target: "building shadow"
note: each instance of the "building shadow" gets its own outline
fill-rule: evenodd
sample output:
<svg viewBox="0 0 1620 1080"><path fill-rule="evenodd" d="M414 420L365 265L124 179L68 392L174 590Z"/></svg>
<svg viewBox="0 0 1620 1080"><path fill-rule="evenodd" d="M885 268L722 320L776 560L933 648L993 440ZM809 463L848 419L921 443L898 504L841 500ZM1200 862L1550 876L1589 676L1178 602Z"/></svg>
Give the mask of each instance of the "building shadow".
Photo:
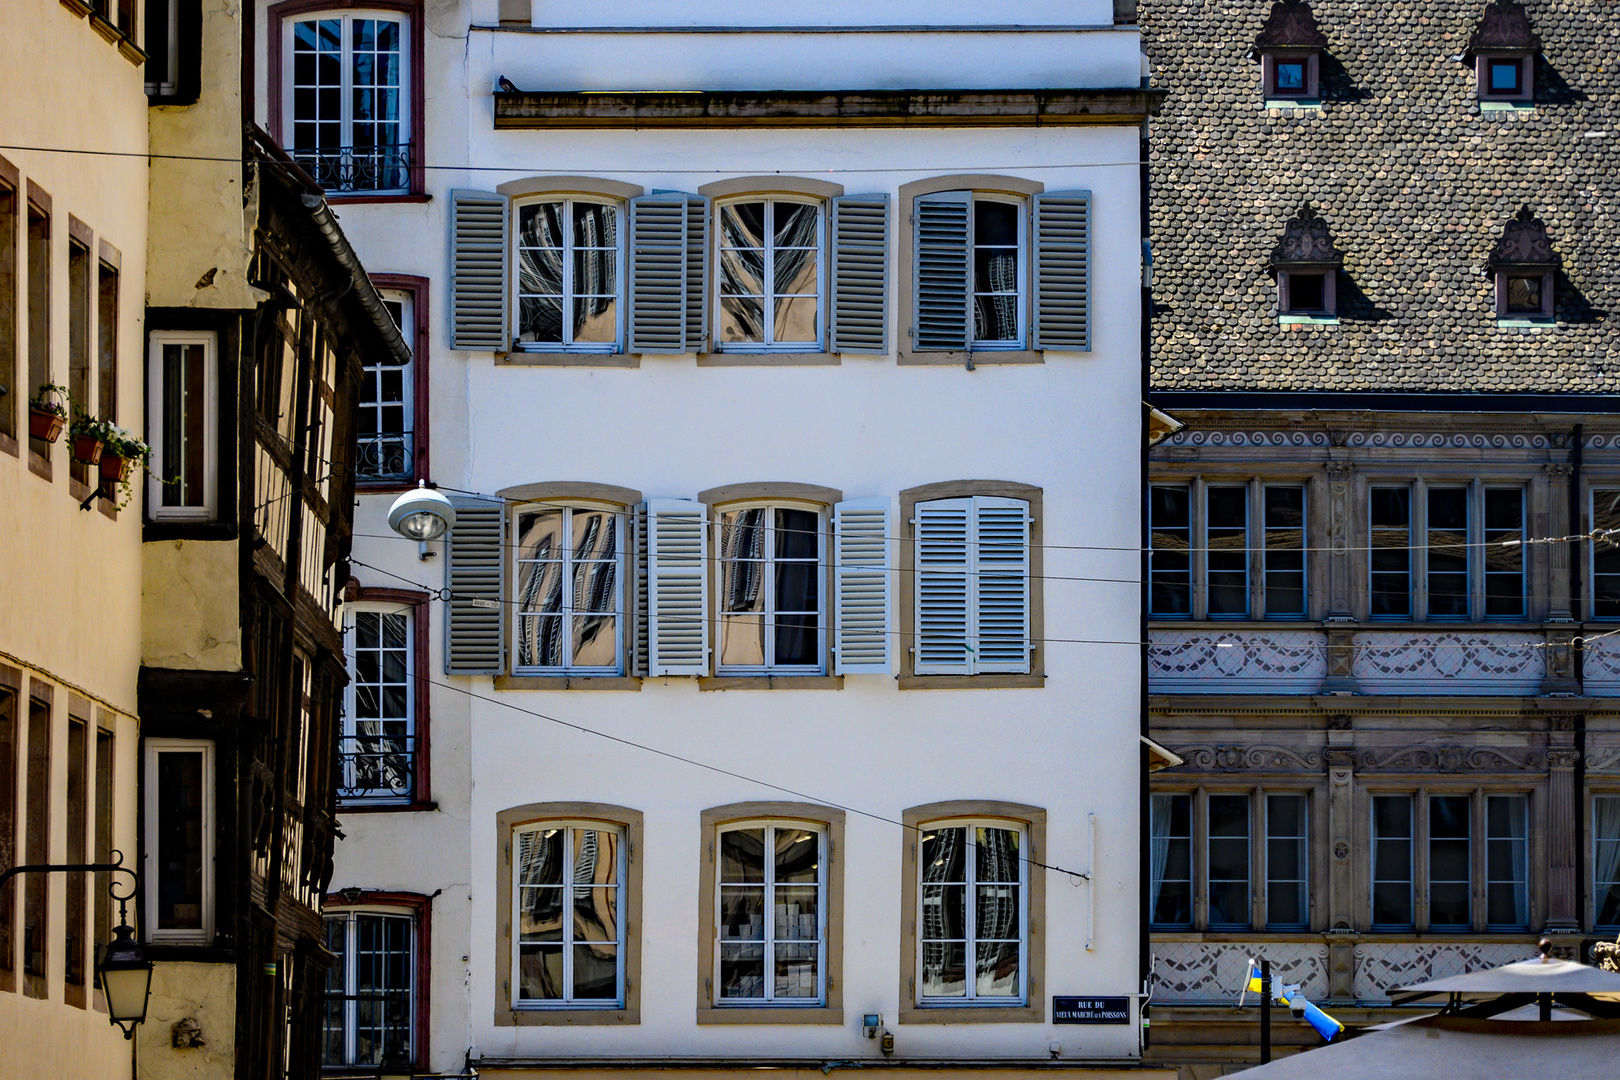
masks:
<svg viewBox="0 0 1620 1080"><path fill-rule="evenodd" d="M1340 320L1348 322L1380 322L1393 320L1394 316L1389 310L1376 304L1361 288L1348 271L1341 269L1336 287L1338 291L1338 311Z"/></svg>
<svg viewBox="0 0 1620 1080"><path fill-rule="evenodd" d="M1556 322L1579 325L1598 323L1606 320L1610 312L1595 307L1562 269L1555 274L1554 312Z"/></svg>
<svg viewBox="0 0 1620 1080"><path fill-rule="evenodd" d="M1364 101L1371 97L1370 91L1356 84L1345 66L1329 52L1322 51L1319 62L1320 95L1323 102L1346 103Z"/></svg>

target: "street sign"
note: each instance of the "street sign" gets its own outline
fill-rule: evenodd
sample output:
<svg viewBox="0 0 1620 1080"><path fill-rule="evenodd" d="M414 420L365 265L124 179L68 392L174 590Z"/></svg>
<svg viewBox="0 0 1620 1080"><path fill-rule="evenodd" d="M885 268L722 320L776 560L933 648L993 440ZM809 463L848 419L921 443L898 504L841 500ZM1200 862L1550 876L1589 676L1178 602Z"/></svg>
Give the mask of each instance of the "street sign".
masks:
<svg viewBox="0 0 1620 1080"><path fill-rule="evenodd" d="M1087 997L1055 996L1053 1000L1053 1022L1076 1024L1128 1024L1130 1020L1130 1005L1128 996Z"/></svg>

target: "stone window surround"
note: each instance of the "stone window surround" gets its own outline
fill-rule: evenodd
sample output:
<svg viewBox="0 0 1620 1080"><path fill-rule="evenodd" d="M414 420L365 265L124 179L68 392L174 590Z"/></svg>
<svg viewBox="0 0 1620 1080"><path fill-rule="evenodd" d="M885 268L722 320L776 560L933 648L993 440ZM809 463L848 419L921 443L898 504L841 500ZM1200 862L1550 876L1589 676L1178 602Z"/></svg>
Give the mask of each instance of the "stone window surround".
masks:
<svg viewBox="0 0 1620 1080"><path fill-rule="evenodd" d="M899 494L899 561L893 623L899 631L894 643L898 653L897 679L900 690L951 689L1038 688L1045 685L1044 596L1043 489L1018 482L989 480L961 480L929 484L902 490ZM1029 673L992 673L972 675L914 675L913 641L915 636L914 585L915 543L915 505L921 502L974 496L1004 497L1028 502L1031 521L1029 539L1029 621L1031 648Z"/></svg>
<svg viewBox="0 0 1620 1080"><path fill-rule="evenodd" d="M915 201L919 196L950 191L969 191L1019 196L1023 199L1022 211L1027 221L1033 197L1046 191L1044 182L1009 176L981 174L958 174L927 178L899 186L896 221L897 257L894 263L898 300L898 332L895 350L898 365L934 365L965 366L971 355L972 365L1044 363L1044 352L1027 346L1023 349L924 351L915 350L911 343L915 315L913 294L915 273L914 228ZM1025 342L1033 344L1032 328L1034 284L1033 229L1019 252L1024 264L1021 286L1026 301ZM994 492L975 492L979 494L998 494Z"/></svg>
<svg viewBox="0 0 1620 1080"><path fill-rule="evenodd" d="M832 675L833 610L832 573L832 514L834 506L843 499L843 492L829 487L791 482L757 482L726 485L701 491L696 499L706 507L705 516L709 517L714 554L709 577L709 610L717 614L711 633L716 644L713 670L718 669L719 510L747 504L787 505L816 510L823 516L823 548L821 594L823 625L822 674L705 675L698 679L699 690L798 689L843 689L843 676Z"/></svg>
<svg viewBox="0 0 1620 1080"><path fill-rule="evenodd" d="M899 978L899 1024L1017 1023L1042 1023L1045 1019L1045 872L1033 863L1046 859L1046 810L1033 806L997 800L954 800L911 807L902 812L901 944ZM917 924L920 877L919 850L922 829L930 822L962 819L1009 822L1024 828L1026 868L1024 1005L1013 1006L993 1004L919 1005L916 985L919 972Z"/></svg>
<svg viewBox="0 0 1620 1080"><path fill-rule="evenodd" d="M699 920L696 1022L700 1025L739 1024L815 1024L840 1026L844 1023L842 985L844 896L843 860L845 811L811 803L765 801L734 803L702 811L702 854L700 858L698 911ZM717 843L723 825L764 820L774 824L806 823L824 830L827 843L823 895L825 907L824 1004L820 1006L773 1005L717 1005L714 988L716 941Z"/></svg>
<svg viewBox="0 0 1620 1080"><path fill-rule="evenodd" d="M516 514L528 503L553 503L570 506L584 505L615 510L623 523L644 497L640 491L614 485L591 482L555 481L523 484L500 489L495 495L506 502L510 550L507 559L515 560L517 547L515 531ZM510 656L505 663L507 671L494 677L494 690L619 690L640 691L642 678L623 673L615 675L546 674L512 674ZM627 590L619 633L630 633L629 611L631 598ZM516 588L514 573L507 589ZM623 579L628 590L631 578L626 574ZM506 616L515 620L515 611ZM628 659L628 648L622 653Z"/></svg>
<svg viewBox="0 0 1620 1080"><path fill-rule="evenodd" d="M496 882L495 1006L493 1023L498 1027L545 1026L634 1025L640 1024L640 973L642 922L642 861L644 821L642 812L614 805L580 802L529 803L498 812L496 819L498 853ZM525 825L562 822L596 822L623 830L625 873L620 889L624 985L622 1007L514 1007L510 982L515 948L512 907L513 867L512 840L516 829Z"/></svg>
<svg viewBox="0 0 1620 1080"><path fill-rule="evenodd" d="M344 814L430 810L438 808L431 798L430 682L424 678L412 679L413 733L413 785L411 802L401 804L373 804L369 799L339 801L340 812ZM351 577L344 594L345 603L404 606L411 610L412 660L416 673L429 672L430 631L429 618L433 594L419 590L385 587L368 587Z"/></svg>

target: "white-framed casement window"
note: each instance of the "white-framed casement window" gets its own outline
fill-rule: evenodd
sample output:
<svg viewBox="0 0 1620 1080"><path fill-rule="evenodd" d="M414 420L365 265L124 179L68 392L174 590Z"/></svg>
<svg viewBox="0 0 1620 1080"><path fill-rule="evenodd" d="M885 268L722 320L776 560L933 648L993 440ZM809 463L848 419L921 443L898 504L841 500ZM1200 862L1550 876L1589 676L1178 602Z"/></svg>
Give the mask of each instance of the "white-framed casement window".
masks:
<svg viewBox="0 0 1620 1080"><path fill-rule="evenodd" d="M1592 797L1592 853L1593 894L1592 907L1594 928L1608 930L1620 927L1620 795L1606 794Z"/></svg>
<svg viewBox="0 0 1620 1080"><path fill-rule="evenodd" d="M283 27L283 131L291 134L287 150L326 190L340 192L405 192L410 186L410 147L408 18L396 11L346 10L287 19Z"/></svg>
<svg viewBox="0 0 1620 1080"><path fill-rule="evenodd" d="M1011 194L959 191L922 195L916 199L916 321L914 344L918 350L967 348L977 351L1025 348L1029 276L1026 262L1028 201ZM965 268L968 287L964 298L958 280ZM967 267L960 267L961 254L966 254ZM966 310L957 308L965 298Z"/></svg>
<svg viewBox="0 0 1620 1080"><path fill-rule="evenodd" d="M596 822L558 822L523 826L512 833L514 936L511 981L514 1008L622 1006L624 1002L623 897L625 855L622 830Z"/></svg>
<svg viewBox="0 0 1620 1080"><path fill-rule="evenodd" d="M146 739L144 755L144 865L147 939L154 942L205 943L212 940L214 929L215 777L214 772L215 749L212 740Z"/></svg>
<svg viewBox="0 0 1620 1080"><path fill-rule="evenodd" d="M206 521L216 517L218 444L217 335L209 331L155 331L150 334L148 380L149 441L153 448L150 467L154 480L147 485L149 513L151 520Z"/></svg>
<svg viewBox="0 0 1620 1080"><path fill-rule="evenodd" d="M809 823L768 822L727 825L718 835L717 919L715 1000L717 1005L820 1005L825 1002L826 940L826 826Z"/></svg>
<svg viewBox="0 0 1620 1080"><path fill-rule="evenodd" d="M804 197L772 196L717 203L718 272L714 316L716 350L738 352L763 351L821 351L825 308L825 208L822 201Z"/></svg>
<svg viewBox="0 0 1620 1080"><path fill-rule="evenodd" d="M362 379L356 418L356 471L361 482L409 479L414 474L414 373L410 362L402 363L388 350L362 355ZM416 342L415 294L409 290L381 288L377 291L408 343Z"/></svg>
<svg viewBox="0 0 1620 1080"><path fill-rule="evenodd" d="M324 916L325 944L335 961L328 970L322 1042L322 1064L324 1068L376 1067L387 1061L417 1061L415 1024L416 1004L417 925L413 913L384 907L331 910Z"/></svg>
<svg viewBox="0 0 1620 1080"><path fill-rule="evenodd" d="M516 271L513 277L517 318L514 347L520 350L607 353L622 351L624 325L623 284L623 204L610 200L570 196L518 202L512 207L516 225Z"/></svg>
<svg viewBox="0 0 1620 1080"><path fill-rule="evenodd" d="M1524 487L1421 481L1411 484L1371 486L1369 493L1370 559L1370 617L1374 619L1418 619L1426 621L1515 620L1526 616L1527 592L1523 542L1526 526L1526 497Z"/></svg>
<svg viewBox="0 0 1620 1080"><path fill-rule="evenodd" d="M1028 673L1031 669L1030 610L1030 503L1005 497L976 496L915 503L915 638L914 670L916 674Z"/></svg>
<svg viewBox="0 0 1620 1080"><path fill-rule="evenodd" d="M917 983L919 1004L1023 1004L1027 997L1027 891L1025 887L1026 829L1013 822L961 820L928 823L921 829Z"/></svg>
<svg viewBox="0 0 1620 1080"><path fill-rule="evenodd" d="M827 565L826 548L827 519L820 510L801 507L766 505L718 509L719 551L717 673L724 675L771 674L822 674L825 670L826 641L825 592L822 568Z"/></svg>
<svg viewBox="0 0 1620 1080"><path fill-rule="evenodd" d="M346 606L349 624L345 642L350 675L342 724L338 797L343 802L409 802L413 796L416 754L416 642L415 611L408 605L360 603Z"/></svg>
<svg viewBox="0 0 1620 1080"><path fill-rule="evenodd" d="M516 530L513 671L519 674L622 674L624 665L624 512L616 507L533 504L518 507L513 516Z"/></svg>

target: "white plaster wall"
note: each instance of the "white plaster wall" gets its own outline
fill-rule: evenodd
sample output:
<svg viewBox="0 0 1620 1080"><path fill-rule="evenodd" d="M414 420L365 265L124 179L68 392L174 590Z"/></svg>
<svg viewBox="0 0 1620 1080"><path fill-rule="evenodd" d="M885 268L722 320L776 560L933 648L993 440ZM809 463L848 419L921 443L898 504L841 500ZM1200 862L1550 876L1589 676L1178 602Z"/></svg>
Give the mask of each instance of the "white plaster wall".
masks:
<svg viewBox="0 0 1620 1080"><path fill-rule="evenodd" d="M427 47L428 97L428 203L336 206L345 231L372 272L430 276L432 479L447 487L488 492L527 481L580 480L624 485L654 496L690 497L716 484L781 479L828 485L856 498L954 478L1012 479L1044 488L1046 543L1120 548L1092 552L1048 546L1044 630L1049 643L1044 690L899 691L891 677L849 676L842 691L699 692L691 679L647 680L640 692L494 692L490 679L443 675L442 605L431 605L433 812L344 815L333 886L434 893L432 1068L458 1068L464 1055L557 1057L670 1056L853 1058L879 1054L857 1029L862 1012L883 1012L903 1058L1040 1058L1056 1040L1067 1058L1135 1054L1136 1028L1027 1024L898 1026L902 829L852 813L846 835L844 1028L695 1024L700 811L708 806L781 794L568 730L521 709L637 741L891 819L911 805L953 798L1007 799L1044 806L1050 815L1046 862L1091 870L1086 814L1098 815L1095 887L1048 876L1044 1000L1055 994L1127 994L1137 990L1139 649L1138 587L1140 425L1138 151L1135 127L983 130L492 131L489 89L498 73L530 86L498 57L522 57L538 74L543 35L466 33L464 18L495 20L490 12L430 3ZM898 367L892 357L845 356L837 367L698 368L691 357L644 356L638 369L495 366L492 356L449 349L446 218L449 191L548 173L618 178L651 189L692 190L715 179L773 172L819 177L865 193L944 173L987 172L1037 178L1050 190L1087 188L1095 194L1094 350L1028 366ZM502 971L493 969L498 810L553 799L619 803L646 814L641 1024L630 1028L496 1027L492 1021ZM386 529L389 496L360 496L355 572L366 584L439 589L444 567ZM1028 87L1052 49L1039 35L1017 35L1040 46L1003 70L1002 86ZM1140 63L1134 36L1107 32L1117 54L1096 69L1128 68L1133 86ZM1063 21L1105 21L1093 5L1074 5ZM1096 949L1083 947L1091 898L1096 897ZM898 8L876 3L867 23ZM1059 5L1018 5L1053 15ZM609 4L596 21L619 19Z"/></svg>

